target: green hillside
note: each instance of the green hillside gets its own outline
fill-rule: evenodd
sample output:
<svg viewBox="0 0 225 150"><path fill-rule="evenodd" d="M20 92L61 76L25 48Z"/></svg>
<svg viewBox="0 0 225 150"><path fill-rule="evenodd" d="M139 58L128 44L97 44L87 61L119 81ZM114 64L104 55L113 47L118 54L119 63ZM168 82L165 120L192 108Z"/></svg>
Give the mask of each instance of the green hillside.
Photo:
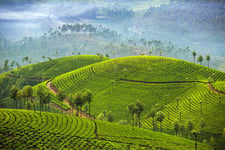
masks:
<svg viewBox="0 0 225 150"><path fill-rule="evenodd" d="M120 150L125 149L145 149L154 150L158 149L165 150L193 150L195 145L193 141L169 135L142 129L135 128L134 130L129 126L112 123L79 118L80 117L72 117L59 114L49 113L42 113L42 116L38 112L23 110L0 109L0 149L83 149L116 149ZM198 143L198 150L211 150L212 148L204 144Z"/></svg>
<svg viewBox="0 0 225 150"><path fill-rule="evenodd" d="M214 133L221 133L224 127L225 121L224 119L225 115L224 107L225 103L225 96L212 91L209 87L208 82L209 78L218 81L225 81L225 73L196 64L176 59L162 57L148 56L132 56L130 57L126 57L107 60L99 63L93 64L59 76L52 80L52 84L58 89L63 90L67 95L71 93L77 92L83 89L89 89L93 91L95 95L92 105L91 114L97 117L99 113L112 111L114 116L114 121L125 120L130 122L131 116L127 109L127 105L138 100L144 101L145 109L141 116L142 120L142 127L147 128L152 128L152 118L149 118L148 115L152 108L157 108L157 111L162 110L165 116L166 116L163 122L163 129L171 129L172 123L176 118L182 125L188 120L192 120L194 123L194 129L200 129L200 120L204 118L206 125L202 131ZM220 102L218 97L222 97Z"/></svg>
<svg viewBox="0 0 225 150"><path fill-rule="evenodd" d="M7 97L8 97L10 89L13 85L16 85L17 87L22 89L23 86L27 85L31 85L33 86L43 81L48 79L53 78L64 73L71 71L84 66L95 63L100 61L110 59L106 57L102 57L95 55L78 55L76 56L70 56L61 58L53 59L52 60L30 65L24 66L20 68L17 68L8 72L1 74L0 75L0 106L3 107L8 107L6 108L12 107L11 101L10 103Z"/></svg>

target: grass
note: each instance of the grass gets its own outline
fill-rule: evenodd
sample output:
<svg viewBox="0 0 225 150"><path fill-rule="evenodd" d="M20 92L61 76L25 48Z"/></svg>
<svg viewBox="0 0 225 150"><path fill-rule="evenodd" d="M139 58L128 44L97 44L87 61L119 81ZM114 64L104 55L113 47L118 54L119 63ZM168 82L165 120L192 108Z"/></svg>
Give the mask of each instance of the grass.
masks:
<svg viewBox="0 0 225 150"><path fill-rule="evenodd" d="M49 113L43 112L40 117L39 112L24 110L0 109L0 149L119 149L117 150L126 149L160 149L164 150L168 149L181 150L190 150L194 149L194 141L189 140L165 134L137 128L134 130L129 126L105 122L79 118L80 117L72 117L59 114ZM211 150L212 148L202 143L198 143L198 149L205 150Z"/></svg>

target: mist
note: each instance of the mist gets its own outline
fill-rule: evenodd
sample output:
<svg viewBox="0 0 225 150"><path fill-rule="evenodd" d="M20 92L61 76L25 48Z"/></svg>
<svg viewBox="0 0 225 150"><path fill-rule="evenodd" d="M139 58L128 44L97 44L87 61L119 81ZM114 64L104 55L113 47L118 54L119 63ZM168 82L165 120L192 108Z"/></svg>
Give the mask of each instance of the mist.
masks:
<svg viewBox="0 0 225 150"><path fill-rule="evenodd" d="M225 6L223 2L178 2L160 1L156 0L152 1L142 0L144 1L127 0L122 1L67 1L22 3L2 4L0 7L0 31L2 40L0 49L1 57L1 64L5 58L10 59L15 59L21 62L22 58L29 54L35 62L42 61L41 56L45 54L52 55L57 51L61 52L60 56L71 55L72 52L79 51L84 54L94 54L99 53L108 54L112 53L112 49L117 52L117 57L128 55L133 55L146 54L152 49L154 55L159 55L159 51L164 51L164 56L173 57L192 61L191 51L195 50L198 54L215 56L215 58L225 56L224 42L225 38ZM74 32L71 28L82 24L88 27L95 28L101 35L91 31L87 31L83 28L79 33ZM148 45L147 47L145 43L158 40L165 45L153 47ZM216 69L220 69L220 62L215 60L214 65ZM168 43L172 43L173 50L168 50ZM9 52L15 52L17 56L9 55ZM61 31L63 27L67 27L65 31ZM70 39L76 39L79 41L74 41ZM110 37L111 33L113 33L113 37ZM101 27L104 32L100 31ZM73 44L77 42L80 44ZM67 41L61 41L67 39Z"/></svg>

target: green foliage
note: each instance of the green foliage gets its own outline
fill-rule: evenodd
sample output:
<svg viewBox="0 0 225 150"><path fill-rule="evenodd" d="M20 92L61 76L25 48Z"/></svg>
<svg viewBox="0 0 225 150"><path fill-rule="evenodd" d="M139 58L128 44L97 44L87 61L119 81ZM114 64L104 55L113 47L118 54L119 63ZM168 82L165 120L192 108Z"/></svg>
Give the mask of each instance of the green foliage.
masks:
<svg viewBox="0 0 225 150"><path fill-rule="evenodd" d="M111 111L107 113L107 118L109 122L113 122L114 119L112 111Z"/></svg>

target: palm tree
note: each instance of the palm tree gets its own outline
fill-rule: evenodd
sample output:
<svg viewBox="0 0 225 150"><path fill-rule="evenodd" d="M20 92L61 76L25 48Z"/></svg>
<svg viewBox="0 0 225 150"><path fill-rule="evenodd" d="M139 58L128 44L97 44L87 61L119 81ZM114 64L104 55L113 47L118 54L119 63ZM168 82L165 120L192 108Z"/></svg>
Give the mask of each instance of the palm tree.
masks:
<svg viewBox="0 0 225 150"><path fill-rule="evenodd" d="M10 98L14 100L14 108L17 108L17 98L16 98L18 90L19 90L14 84L13 86L10 90Z"/></svg>
<svg viewBox="0 0 225 150"><path fill-rule="evenodd" d="M200 66L203 60L202 54L201 56L200 54L197 61L200 63Z"/></svg>
<svg viewBox="0 0 225 150"><path fill-rule="evenodd" d="M83 96L83 100L84 102L88 102L89 108L89 119L90 117L90 103L91 103L94 96L93 96L92 92L88 89L84 91Z"/></svg>
<svg viewBox="0 0 225 150"><path fill-rule="evenodd" d="M137 109L136 108L135 104L132 103L128 105L128 108L132 116L132 125L134 131L134 114L135 114Z"/></svg>
<svg viewBox="0 0 225 150"><path fill-rule="evenodd" d="M65 95L60 89L57 94L57 98L61 101L61 115L62 113L62 102L65 97Z"/></svg>
<svg viewBox="0 0 225 150"><path fill-rule="evenodd" d="M209 53L206 57L206 59L208 62L208 69L209 67L210 56Z"/></svg>
<svg viewBox="0 0 225 150"><path fill-rule="evenodd" d="M136 113L139 120L138 123L139 121L139 129L140 127L140 122L141 114L144 110L144 103L140 102L142 101L137 101L136 106L137 110Z"/></svg>
<svg viewBox="0 0 225 150"><path fill-rule="evenodd" d="M195 62L195 58L197 54L194 50L192 53L194 60L194 64Z"/></svg>
<svg viewBox="0 0 225 150"><path fill-rule="evenodd" d="M157 112L156 116L157 116L156 120L160 122L160 132L162 132L162 122L165 117L162 111L158 111L160 112Z"/></svg>

